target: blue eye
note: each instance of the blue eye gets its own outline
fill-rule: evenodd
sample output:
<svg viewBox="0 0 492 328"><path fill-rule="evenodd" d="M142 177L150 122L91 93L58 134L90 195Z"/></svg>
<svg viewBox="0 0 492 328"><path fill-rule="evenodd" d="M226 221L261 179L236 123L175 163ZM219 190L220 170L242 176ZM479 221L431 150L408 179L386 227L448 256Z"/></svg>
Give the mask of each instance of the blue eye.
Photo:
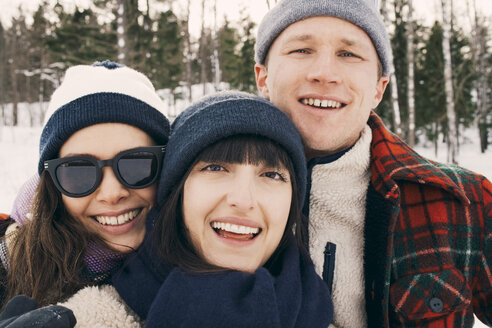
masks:
<svg viewBox="0 0 492 328"><path fill-rule="evenodd" d="M308 50L304 49L295 49L297 50L293 50L288 53L290 54L295 53L308 54L309 52Z"/></svg>
<svg viewBox="0 0 492 328"><path fill-rule="evenodd" d="M343 52L339 54L341 55L339 56L344 57L353 57L358 58L360 57L350 52Z"/></svg>

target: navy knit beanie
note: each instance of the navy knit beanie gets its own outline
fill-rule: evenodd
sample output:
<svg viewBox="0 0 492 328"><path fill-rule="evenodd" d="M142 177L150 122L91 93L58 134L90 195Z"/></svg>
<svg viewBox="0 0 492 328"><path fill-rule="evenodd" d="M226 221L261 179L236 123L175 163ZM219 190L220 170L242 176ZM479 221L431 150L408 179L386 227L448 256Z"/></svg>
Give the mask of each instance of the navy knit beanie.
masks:
<svg viewBox="0 0 492 328"><path fill-rule="evenodd" d="M302 206L306 189L306 161L300 136L294 125L286 115L266 100L257 96L241 92L233 92L229 91L206 97L191 106L179 115L173 123L170 137L158 186L157 199L160 205L181 180L202 150L220 140L230 136L241 134L247 134L266 137L281 145L291 158L297 179L299 200Z"/></svg>
<svg viewBox="0 0 492 328"><path fill-rule="evenodd" d="M69 68L66 72L63 82L55 91L52 96L46 116L47 120L41 135L39 148L40 154L38 169L39 175L44 169L44 161L57 158L61 147L72 134L86 127L101 123L122 123L134 126L147 133L159 145L166 145L170 129L168 119L163 115L164 103L157 94L152 84L146 76L132 69L113 62L98 62L93 65L80 65Z"/></svg>
<svg viewBox="0 0 492 328"><path fill-rule="evenodd" d="M308 18L318 16L330 16L343 19L361 28L371 39L382 65L384 77L390 73L391 51L389 37L381 17L377 10L377 0L282 0L266 14L259 25L256 42L255 55L255 59L257 63L264 64L270 48L275 40L287 27L296 22Z"/></svg>

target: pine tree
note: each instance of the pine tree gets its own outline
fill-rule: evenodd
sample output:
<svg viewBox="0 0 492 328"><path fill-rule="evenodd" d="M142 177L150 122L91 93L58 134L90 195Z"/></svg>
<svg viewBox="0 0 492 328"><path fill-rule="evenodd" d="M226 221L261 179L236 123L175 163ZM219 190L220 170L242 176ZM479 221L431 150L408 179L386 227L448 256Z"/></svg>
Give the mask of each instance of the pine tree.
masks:
<svg viewBox="0 0 492 328"><path fill-rule="evenodd" d="M26 91L25 87L26 77L20 73L24 67L28 67L28 53L25 49L29 49L29 43L27 39L28 30L26 22L26 17L22 14L16 18L12 18L12 25L7 33L7 67L9 79L9 97L8 101L12 103L12 116L11 125L15 126L18 125L18 103L26 99Z"/></svg>
<svg viewBox="0 0 492 328"><path fill-rule="evenodd" d="M54 90L58 84L58 80L52 80L56 73L52 68L48 67L51 61L46 50L46 41L52 28L51 24L46 18L48 7L48 3L44 0L39 6L33 16L33 23L29 31L30 48L29 57L29 67L25 73L29 75L28 79L32 88L31 94L29 98L29 102L38 102L41 107L41 117L37 119L42 121L46 108L42 104ZM31 124L35 124L33 115L31 113Z"/></svg>
<svg viewBox="0 0 492 328"><path fill-rule="evenodd" d="M222 73L222 81L232 84L234 80L237 80L239 61L239 57L237 53L237 50L239 42L239 37L238 32L236 28L231 27L229 22L226 18L223 24L218 33L219 43L219 57L220 69Z"/></svg>
<svg viewBox="0 0 492 328"><path fill-rule="evenodd" d="M79 64L92 64L93 62L108 59L115 60L117 55L116 44L116 35L111 30L109 25L100 25L97 20L97 17L91 9L75 9L74 13L66 13L61 5L57 4L54 10L58 13L59 22L52 35L47 41L47 47L53 57L53 60L65 63L69 66Z"/></svg>
<svg viewBox="0 0 492 328"><path fill-rule="evenodd" d="M152 54L148 63L152 68L148 76L154 81L156 89L165 88L175 89L180 84L184 69L183 39L177 16L170 10L160 14L156 22L156 30L154 34L154 41L151 46L150 51Z"/></svg>
<svg viewBox="0 0 492 328"><path fill-rule="evenodd" d="M239 52L239 59L237 69L238 73L236 79L231 81L231 86L240 90L252 93L256 91L256 82L253 68L255 63L254 58L254 52L255 38L253 31L255 23L251 21L251 18L246 16L241 21L241 26L242 30L241 37L241 46Z"/></svg>
<svg viewBox="0 0 492 328"><path fill-rule="evenodd" d="M437 153L439 135L445 128L446 124L444 84L442 45L442 26L436 21L431 29L430 34L419 58L416 73L416 125L419 127L425 127L425 132L428 139L434 143L435 150Z"/></svg>
<svg viewBox="0 0 492 328"><path fill-rule="evenodd" d="M406 0L394 0L395 26L394 34L392 40L392 46L394 58L395 72L396 78L398 82L398 97L400 112L402 123L402 137L406 138L408 134L408 105L407 101L408 83L408 72L407 49L408 49L406 33L407 29L405 10L406 4Z"/></svg>
<svg viewBox="0 0 492 328"><path fill-rule="evenodd" d="M194 78L195 83L200 84L206 83L213 82L214 79L213 72L213 40L211 28L205 27L201 34L198 50L198 55L196 59L195 67L194 72L195 80Z"/></svg>

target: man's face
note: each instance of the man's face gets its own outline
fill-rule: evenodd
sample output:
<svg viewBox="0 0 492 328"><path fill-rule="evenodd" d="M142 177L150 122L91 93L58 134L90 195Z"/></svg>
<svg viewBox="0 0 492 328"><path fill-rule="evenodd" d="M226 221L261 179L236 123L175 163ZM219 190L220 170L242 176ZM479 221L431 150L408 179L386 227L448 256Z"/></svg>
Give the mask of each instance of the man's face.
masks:
<svg viewBox="0 0 492 328"><path fill-rule="evenodd" d="M266 65L255 65L257 86L260 93L287 114L298 128L303 138L307 158L332 154L349 147L357 141L368 119L371 109L375 108L381 100L388 81L387 77L381 77L378 81L378 55L368 35L360 28L344 20L326 16L319 16L306 19L292 24L279 35L270 48Z"/></svg>

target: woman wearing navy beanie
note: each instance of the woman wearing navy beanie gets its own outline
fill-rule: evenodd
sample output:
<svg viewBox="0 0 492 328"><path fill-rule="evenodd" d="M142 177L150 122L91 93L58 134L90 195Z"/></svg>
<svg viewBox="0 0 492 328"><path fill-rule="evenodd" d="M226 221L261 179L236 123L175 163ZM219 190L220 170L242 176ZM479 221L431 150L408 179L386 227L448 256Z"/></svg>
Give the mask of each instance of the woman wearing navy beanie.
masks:
<svg viewBox="0 0 492 328"><path fill-rule="evenodd" d="M188 108L174 121L158 186L157 199L158 205L151 210L147 219L147 235L141 248L113 278L113 283L122 298L141 317L146 320L146 327L328 327L334 314L328 288L316 273L303 245L301 209L306 189L306 167L302 143L297 131L286 115L265 100L252 95L238 92L227 92L205 98Z"/></svg>

